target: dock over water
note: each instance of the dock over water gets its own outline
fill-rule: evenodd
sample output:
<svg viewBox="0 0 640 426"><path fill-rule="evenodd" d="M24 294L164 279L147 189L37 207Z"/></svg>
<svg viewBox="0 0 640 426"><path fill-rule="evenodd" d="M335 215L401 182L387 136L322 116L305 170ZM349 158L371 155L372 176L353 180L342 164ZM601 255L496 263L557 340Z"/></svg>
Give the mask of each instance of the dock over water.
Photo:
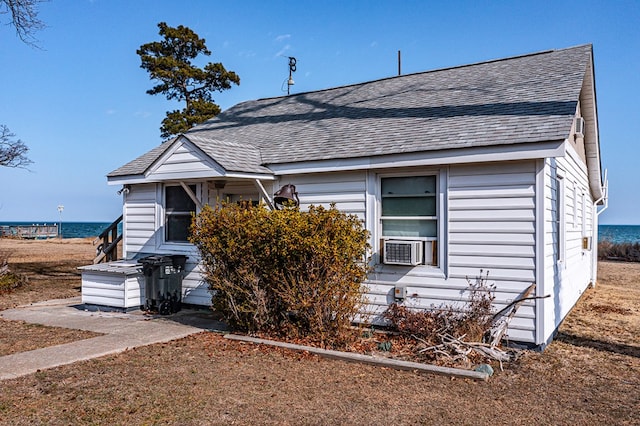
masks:
<svg viewBox="0 0 640 426"><path fill-rule="evenodd" d="M35 224L33 225L16 225L0 226L0 237L7 237L25 239L46 239L58 237L58 224L48 225L41 225Z"/></svg>

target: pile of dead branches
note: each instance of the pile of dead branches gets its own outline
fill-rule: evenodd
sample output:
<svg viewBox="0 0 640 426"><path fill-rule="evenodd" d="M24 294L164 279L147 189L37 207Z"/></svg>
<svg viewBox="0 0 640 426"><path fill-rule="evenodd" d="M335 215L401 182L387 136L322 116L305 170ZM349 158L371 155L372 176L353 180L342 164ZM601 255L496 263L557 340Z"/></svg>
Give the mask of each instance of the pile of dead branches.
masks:
<svg viewBox="0 0 640 426"><path fill-rule="evenodd" d="M499 362L502 371L503 366L502 362L508 362L516 360L520 354L520 351L514 348L501 348L493 344L478 342L468 342L464 341L466 336L455 337L447 333L438 333L441 343L436 345L430 345L425 341L416 336L410 336L420 343L422 347L417 349L417 353L421 354L430 353L440 357L444 357L453 364L463 364L470 367L473 362L493 360Z"/></svg>
<svg viewBox="0 0 640 426"><path fill-rule="evenodd" d="M418 310L396 304L392 305L385 313L385 317L391 322L396 331L415 342L414 351L416 355L446 364L470 366L479 363L497 361L503 367L502 363L516 360L521 352L514 348L501 346L510 322L518 309L525 301L539 298L532 296L536 284L531 284L517 299L499 311L494 313L493 305L495 285L488 285L488 271L485 275L481 274L473 283L468 279L470 291L469 301L465 309L455 309L450 306L442 306L428 310Z"/></svg>

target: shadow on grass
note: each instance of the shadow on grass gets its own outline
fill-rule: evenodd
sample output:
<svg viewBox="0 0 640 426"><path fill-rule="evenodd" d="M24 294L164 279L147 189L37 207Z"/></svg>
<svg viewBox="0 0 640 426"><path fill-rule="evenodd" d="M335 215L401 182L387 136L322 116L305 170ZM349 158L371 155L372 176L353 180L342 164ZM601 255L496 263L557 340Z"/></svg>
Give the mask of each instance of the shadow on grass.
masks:
<svg viewBox="0 0 640 426"><path fill-rule="evenodd" d="M555 340L570 344L574 346L589 347L597 350L604 351L640 358L640 347L622 344L613 343L594 339L586 338L563 332L558 332Z"/></svg>
<svg viewBox="0 0 640 426"><path fill-rule="evenodd" d="M12 265L12 269L20 273L35 276L54 277L58 278L63 277L77 277L82 275L76 268L85 264L80 262L59 261L57 262L26 262Z"/></svg>

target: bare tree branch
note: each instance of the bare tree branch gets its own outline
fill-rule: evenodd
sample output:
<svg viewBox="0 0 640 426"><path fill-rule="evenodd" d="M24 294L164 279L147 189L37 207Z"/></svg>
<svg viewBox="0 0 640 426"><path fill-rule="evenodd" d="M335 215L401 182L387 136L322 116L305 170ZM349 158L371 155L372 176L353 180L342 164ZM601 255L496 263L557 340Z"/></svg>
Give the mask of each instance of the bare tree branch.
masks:
<svg viewBox="0 0 640 426"><path fill-rule="evenodd" d="M6 125L0 125L0 166L16 168L26 168L26 166L33 163L26 155L29 149L21 140L14 140L15 134L11 133L9 129Z"/></svg>
<svg viewBox="0 0 640 426"><path fill-rule="evenodd" d="M11 19L10 25L15 27L17 36L25 43L37 48L35 33L45 27L45 23L38 18L38 4L49 0L0 0L0 15L9 14Z"/></svg>

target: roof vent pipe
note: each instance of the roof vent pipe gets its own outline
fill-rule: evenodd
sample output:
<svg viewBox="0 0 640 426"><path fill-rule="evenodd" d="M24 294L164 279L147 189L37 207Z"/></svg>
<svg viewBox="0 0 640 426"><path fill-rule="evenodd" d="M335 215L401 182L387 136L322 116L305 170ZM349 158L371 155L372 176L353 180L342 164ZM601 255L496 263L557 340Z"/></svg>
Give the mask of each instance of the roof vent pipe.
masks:
<svg viewBox="0 0 640 426"><path fill-rule="evenodd" d="M401 74L401 52L402 51L398 50L397 59L398 57L398 76L402 75Z"/></svg>

